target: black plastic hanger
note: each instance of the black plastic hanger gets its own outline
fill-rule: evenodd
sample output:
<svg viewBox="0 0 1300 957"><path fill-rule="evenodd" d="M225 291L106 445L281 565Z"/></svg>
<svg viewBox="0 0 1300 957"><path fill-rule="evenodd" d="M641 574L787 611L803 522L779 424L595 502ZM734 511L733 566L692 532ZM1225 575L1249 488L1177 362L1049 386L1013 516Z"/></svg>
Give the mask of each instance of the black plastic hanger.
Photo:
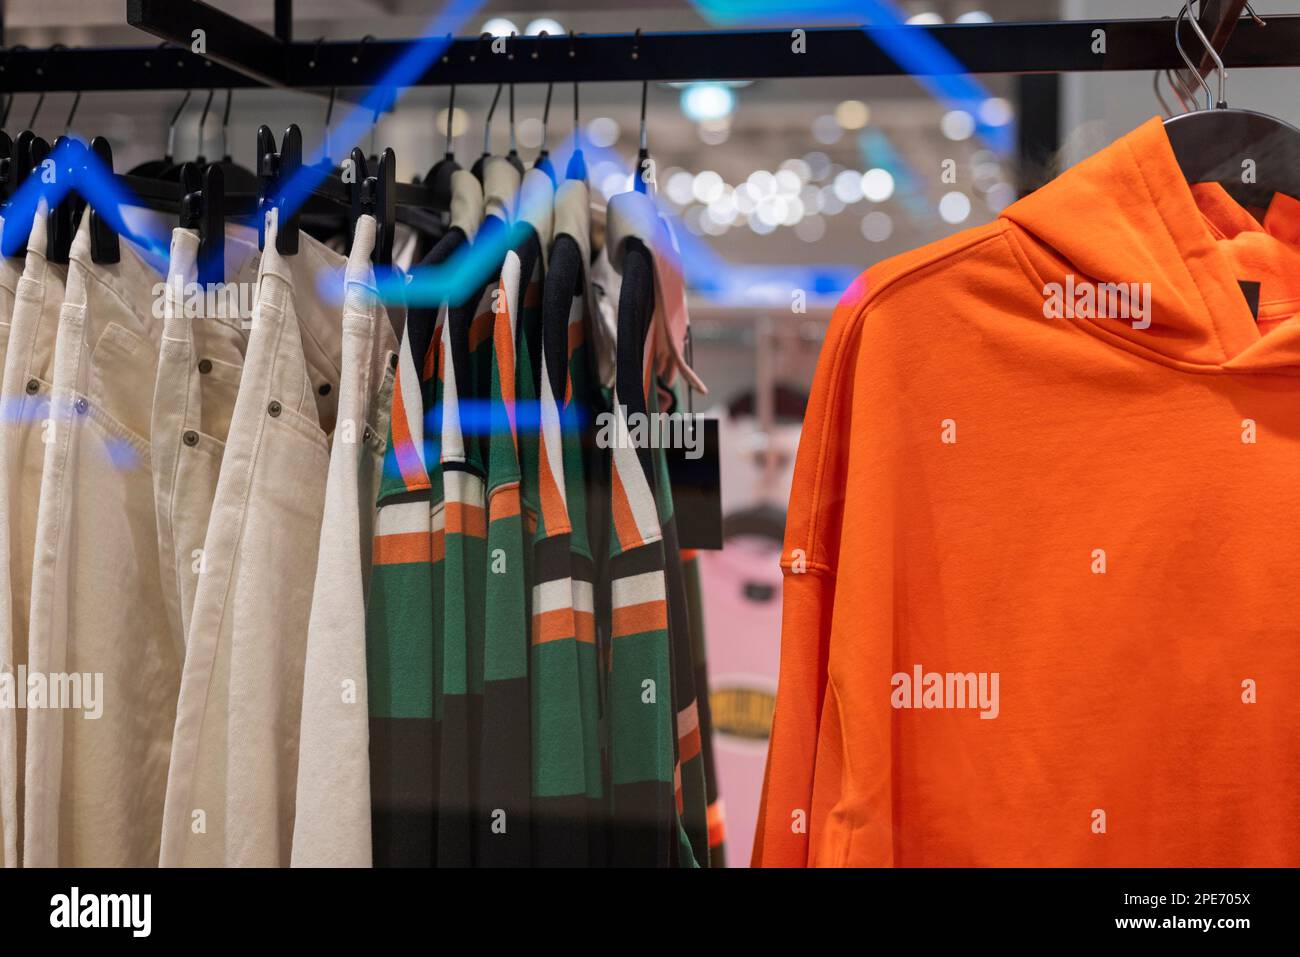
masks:
<svg viewBox="0 0 1300 957"><path fill-rule="evenodd" d="M270 210L281 205L283 185L300 171L302 163L302 140L300 128L292 123L286 130L277 151L275 137L268 126L262 125L257 129L258 221L258 249L265 249L266 216ZM298 208L287 214L281 207L277 226L276 249L281 255L294 255L298 252L300 213Z"/></svg>
<svg viewBox="0 0 1300 957"><path fill-rule="evenodd" d="M198 163L188 162L182 165L181 180L183 192L179 221L180 228L195 229L199 235L199 247L197 261L197 281L204 286L223 282L225 277L225 194L223 169L220 164L214 163L201 167Z"/></svg>
<svg viewBox="0 0 1300 957"><path fill-rule="evenodd" d="M80 191L79 182L83 179L89 153L110 175L113 170L112 150L108 140L101 136L94 137L88 148L65 134L56 140L55 149L67 164L57 175L69 177L72 186L50 213L50 225L47 237L47 259L51 262L65 264L69 261L70 248L82 215L90 214L89 228L92 261L98 264L112 264L120 261L120 242L116 232Z"/></svg>
<svg viewBox="0 0 1300 957"><path fill-rule="evenodd" d="M64 265L68 262L71 246L85 206L84 199L76 187L76 168L84 163L79 143L71 139L70 131L80 100L80 93L78 93L67 118L64 134L56 139L51 153L61 152L66 155L68 165L56 174L61 177L66 176L72 186L57 203L53 204L48 216L47 241L47 260Z"/></svg>
<svg viewBox="0 0 1300 957"><path fill-rule="evenodd" d="M429 171L423 180L429 191L432 207L438 212L448 212L451 206L452 184L453 174L461 169L454 155L455 84L450 87L449 103L447 110L446 143L446 154Z"/></svg>
<svg viewBox="0 0 1300 957"><path fill-rule="evenodd" d="M508 120L509 146L506 158L517 171L522 179L525 169L517 150L515 122L514 97L514 83L509 86Z"/></svg>
<svg viewBox="0 0 1300 957"><path fill-rule="evenodd" d="M32 173L49 156L50 148L48 142L34 133L30 128L38 114L44 99L43 93L39 98L28 125L13 141L11 174L8 189L9 196L14 195ZM22 223L7 217L0 243L5 255L13 257L25 255L31 225L30 221Z"/></svg>
<svg viewBox="0 0 1300 957"><path fill-rule="evenodd" d="M553 83L548 83L542 121L542 137L539 155L534 162L533 167L543 171L550 179L553 186L557 184L557 177L553 165L550 161L548 143L549 117L553 88ZM544 39L549 35L547 31L540 31L539 38ZM534 58L539 55L535 51Z"/></svg>
<svg viewBox="0 0 1300 957"><path fill-rule="evenodd" d="M6 207L12 192L14 173L14 145L12 140L4 130L0 127L0 212Z"/></svg>
<svg viewBox="0 0 1300 957"><path fill-rule="evenodd" d="M541 339L552 390L557 402L563 403L568 372L568 323L575 299L583 294L585 265L578 242L569 233L559 233L551 247L543 288L541 318Z"/></svg>
<svg viewBox="0 0 1300 957"><path fill-rule="evenodd" d="M542 136L540 152L534 163L534 167L543 171L549 178L553 186L557 184L557 177L553 165L550 160L548 144L549 114L552 100L553 84L548 82L542 122Z"/></svg>
<svg viewBox="0 0 1300 957"><path fill-rule="evenodd" d="M498 84L492 103L486 115L484 133L484 146L482 155L476 160L471 169L472 173L482 185L484 178L484 171L486 160L491 156L491 127L492 119L502 91L502 84Z"/></svg>
<svg viewBox="0 0 1300 957"><path fill-rule="evenodd" d="M617 315L616 378L618 400L631 412L648 413L643 366L645 344L650 328L654 305L653 261L649 250L640 238L632 237L623 241L621 281ZM637 450L645 455L649 448Z"/></svg>
<svg viewBox="0 0 1300 957"><path fill-rule="evenodd" d="M395 153L387 147L379 157L374 174L369 174L366 156L358 146L351 153L351 160L355 169L355 180L350 184L351 202L350 232L354 232L357 220L363 215L369 214L375 218L377 226L376 239L370 258L375 265L391 266L395 235L396 205Z"/></svg>
<svg viewBox="0 0 1300 957"><path fill-rule="evenodd" d="M15 175L14 156L14 144L12 139L4 129L16 94L10 92L5 100L3 111L0 115L0 212L6 207L13 192Z"/></svg>
<svg viewBox="0 0 1300 957"><path fill-rule="evenodd" d="M1300 199L1300 130L1278 118L1257 112L1227 108L1225 95L1226 73L1222 60L1205 35L1195 17L1189 16L1190 0L1183 5L1175 21L1175 42L1179 52L1210 98L1210 87L1183 49L1179 29L1185 16L1216 66L1218 95L1207 109L1195 110L1166 120L1164 127L1183 175L1189 183L1217 182L1240 204L1249 207L1267 207L1276 192ZM1242 182L1243 162L1248 159L1255 164L1255 182ZM1257 22L1264 23L1247 5L1246 9Z"/></svg>
<svg viewBox="0 0 1300 957"><path fill-rule="evenodd" d="M9 194L14 195L27 179L49 154L49 144L29 129L20 132L13 145L12 187ZM25 255L32 222L23 222L7 217L4 224L4 233L0 242L6 255L13 257Z"/></svg>

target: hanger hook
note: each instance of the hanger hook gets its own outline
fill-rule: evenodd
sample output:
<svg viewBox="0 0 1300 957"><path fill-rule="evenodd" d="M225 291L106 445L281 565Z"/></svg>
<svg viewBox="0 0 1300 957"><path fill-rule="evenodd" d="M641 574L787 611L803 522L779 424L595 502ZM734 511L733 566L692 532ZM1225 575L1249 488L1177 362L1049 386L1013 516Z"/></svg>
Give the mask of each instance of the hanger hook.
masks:
<svg viewBox="0 0 1300 957"><path fill-rule="evenodd" d="M516 145L515 126L514 95L514 85L512 82L509 86L508 113L509 147L509 152L513 154L517 152Z"/></svg>
<svg viewBox="0 0 1300 957"><path fill-rule="evenodd" d="M553 89L553 83L548 83L542 121L543 127L542 131L541 148L542 153L548 152L548 136L549 114L551 105Z"/></svg>
<svg viewBox="0 0 1300 957"><path fill-rule="evenodd" d="M232 102L233 90L228 87L221 128L221 157L223 161L229 159L228 142L228 131Z"/></svg>
<svg viewBox="0 0 1300 957"><path fill-rule="evenodd" d="M185 107L188 103L192 95L192 90L187 90L180 104L172 115L168 127L166 155L169 160L175 155L175 140L176 128L180 117Z"/></svg>
<svg viewBox="0 0 1300 957"><path fill-rule="evenodd" d="M56 50L67 49L66 45L62 43L55 43L48 49L40 67L37 68L37 73L42 76L45 75L49 55ZM45 98L45 91L41 91L39 95L28 124L28 129L32 129L43 105Z"/></svg>
<svg viewBox="0 0 1300 957"><path fill-rule="evenodd" d="M8 95L4 105L3 112L0 116L0 127L7 125L8 119L16 94L11 92Z"/></svg>
<svg viewBox="0 0 1300 957"><path fill-rule="evenodd" d="M446 136L446 155L449 157L454 154L454 141L453 137L455 104L456 84L452 83L449 90L449 101L447 111Z"/></svg>
<svg viewBox="0 0 1300 957"><path fill-rule="evenodd" d="M484 131L484 155L490 154L490 142L491 126L493 115L501 95L503 84L498 84L489 110L486 115Z"/></svg>
<svg viewBox="0 0 1300 957"><path fill-rule="evenodd" d="M647 104L648 82L644 80L642 84L640 112L640 125L639 146L642 151L647 150Z"/></svg>
<svg viewBox="0 0 1300 957"><path fill-rule="evenodd" d="M1191 0L1185 0L1175 21L1175 44L1180 55L1205 91L1208 100L1211 104L1210 108L1225 108L1226 69L1221 58L1202 30L1196 18L1190 15ZM1201 43L1206 53L1214 62L1217 75L1218 95L1217 103L1213 99L1213 92L1199 68L1187 55L1181 43L1180 30L1181 23L1185 16Z"/></svg>
<svg viewBox="0 0 1300 957"><path fill-rule="evenodd" d="M83 91L78 90L76 94L65 124L65 135L70 135L72 123L78 109Z"/></svg>
<svg viewBox="0 0 1300 957"><path fill-rule="evenodd" d="M326 109L324 128L324 159L328 162L332 163L332 135L331 126L332 114L335 103L337 88L331 87Z"/></svg>
<svg viewBox="0 0 1300 957"><path fill-rule="evenodd" d="M45 97L45 91L40 92L27 126L28 130L34 128L36 119L43 105Z"/></svg>
<svg viewBox="0 0 1300 957"><path fill-rule="evenodd" d="M198 156L201 160L204 156L204 137L206 122L215 93L215 89L210 89L202 111L198 127Z"/></svg>

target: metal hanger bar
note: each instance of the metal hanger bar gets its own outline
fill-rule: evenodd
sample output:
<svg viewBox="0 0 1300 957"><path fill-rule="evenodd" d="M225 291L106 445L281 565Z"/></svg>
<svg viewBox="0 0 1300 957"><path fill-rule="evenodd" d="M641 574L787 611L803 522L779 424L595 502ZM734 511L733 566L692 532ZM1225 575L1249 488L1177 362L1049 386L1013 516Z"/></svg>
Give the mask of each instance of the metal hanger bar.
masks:
<svg viewBox="0 0 1300 957"><path fill-rule="evenodd" d="M209 86L224 88L253 88L265 85L237 71L223 67L191 52L187 44L184 49L151 47L87 47L57 50L0 50L0 86L19 93L133 90L172 90L205 89Z"/></svg>
<svg viewBox="0 0 1300 957"><path fill-rule="evenodd" d="M94 48L0 52L0 78L15 92L276 86L327 93L330 87L366 89L410 41L376 40L367 43L364 57L356 58L357 41L284 43L194 0L129 0L130 22L185 48ZM415 85L758 79L762 78L902 75L906 73L862 29L806 29L803 53L793 52L790 30L716 31L506 38L507 55L490 53L479 37L456 39L440 58ZM1018 74L1175 69L1185 67L1170 39L1170 18L957 24L896 28L929 33L972 74ZM1234 31L1223 58L1228 68L1300 66L1300 15L1268 16L1266 28L1245 17ZM207 28L208 61L189 52L191 29ZM1092 53L1096 30L1104 30L1106 53ZM248 47L238 38L253 35Z"/></svg>
<svg viewBox="0 0 1300 957"><path fill-rule="evenodd" d="M198 0L127 0L127 23L188 49L194 43L195 31L203 31L206 58L245 74L266 86L288 86L285 54L286 42L262 31L248 23ZM287 11L277 2L275 6L275 23L277 31L288 26L280 21Z"/></svg>

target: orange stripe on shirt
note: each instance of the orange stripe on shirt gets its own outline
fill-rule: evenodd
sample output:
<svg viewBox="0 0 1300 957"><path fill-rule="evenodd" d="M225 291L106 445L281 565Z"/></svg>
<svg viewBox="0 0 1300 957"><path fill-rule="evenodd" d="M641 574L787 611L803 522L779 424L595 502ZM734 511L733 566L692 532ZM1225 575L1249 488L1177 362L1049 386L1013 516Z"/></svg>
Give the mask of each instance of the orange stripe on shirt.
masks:
<svg viewBox="0 0 1300 957"><path fill-rule="evenodd" d="M628 551L645 543L643 543L619 469L615 467L611 469L612 478L611 499L614 526L622 551Z"/></svg>
<svg viewBox="0 0 1300 957"><path fill-rule="evenodd" d="M499 519L512 517L520 515L521 506L518 481L501 486L494 490L489 500L489 513L490 521L494 522Z"/></svg>
<svg viewBox="0 0 1300 957"><path fill-rule="evenodd" d="M426 352L420 381L431 381L437 373L437 365L438 351L441 340L441 323L437 323L434 328L433 337Z"/></svg>
<svg viewBox="0 0 1300 957"><path fill-rule="evenodd" d="M446 553L445 546L445 531L440 529L433 532L430 537L430 558L431 562L436 563L444 561Z"/></svg>
<svg viewBox="0 0 1300 957"><path fill-rule="evenodd" d="M481 538L486 537L486 511L483 507L462 502L448 501L445 506L446 522L446 533L451 534L461 534Z"/></svg>
<svg viewBox="0 0 1300 957"><path fill-rule="evenodd" d="M566 505L558 486L557 480L550 465L550 458L547 452L548 447L546 434L542 433L540 443L539 486L542 514L548 536L570 533L571 529Z"/></svg>
<svg viewBox="0 0 1300 957"><path fill-rule="evenodd" d="M373 543L373 564L378 565L386 565L416 563L426 563L430 561L431 548L430 533L426 531L413 532L376 536Z"/></svg>
<svg viewBox="0 0 1300 957"><path fill-rule="evenodd" d="M564 607L534 614L532 622L532 644L539 645L554 641L574 638L574 614L571 608Z"/></svg>
<svg viewBox="0 0 1300 957"><path fill-rule="evenodd" d="M471 353L492 335L494 327L495 313L490 310L476 315L471 324L469 332L469 346Z"/></svg>
<svg viewBox="0 0 1300 957"><path fill-rule="evenodd" d="M702 745L699 727L697 725L679 737L679 748L680 760L684 762L689 761L700 754Z"/></svg>
<svg viewBox="0 0 1300 957"><path fill-rule="evenodd" d="M408 413L406 409L399 376L393 393L390 425L392 433L394 457L405 486L410 491L428 489L430 486L409 428Z"/></svg>
<svg viewBox="0 0 1300 957"><path fill-rule="evenodd" d="M660 599L637 604L613 608L612 613L612 637L620 637L667 629L666 601Z"/></svg>

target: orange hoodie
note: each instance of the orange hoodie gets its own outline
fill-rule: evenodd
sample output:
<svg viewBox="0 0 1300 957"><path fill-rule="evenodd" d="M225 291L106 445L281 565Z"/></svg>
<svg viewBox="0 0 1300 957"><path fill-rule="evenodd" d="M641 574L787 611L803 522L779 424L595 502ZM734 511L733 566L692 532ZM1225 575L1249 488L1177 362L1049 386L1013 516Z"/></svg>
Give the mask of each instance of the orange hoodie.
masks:
<svg viewBox="0 0 1300 957"><path fill-rule="evenodd" d="M767 866L1211 866L1300 864L1300 627L1294 603L1300 554L1300 317L1300 204L1280 195L1259 222L1215 186L1186 185L1159 120L1154 119L1005 211L998 220L870 268L846 294L831 324L808 409L787 525L781 678L753 864ZM1260 282L1258 324L1238 282Z"/></svg>

